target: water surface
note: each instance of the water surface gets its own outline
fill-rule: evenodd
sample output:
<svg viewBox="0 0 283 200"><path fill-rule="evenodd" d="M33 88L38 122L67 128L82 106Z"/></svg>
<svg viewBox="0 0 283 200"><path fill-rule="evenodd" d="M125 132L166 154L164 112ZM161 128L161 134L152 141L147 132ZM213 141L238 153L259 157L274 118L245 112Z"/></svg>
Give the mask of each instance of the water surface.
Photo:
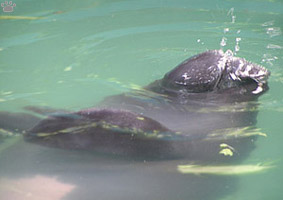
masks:
<svg viewBox="0 0 283 200"><path fill-rule="evenodd" d="M114 158L108 155L92 155L91 153L53 149L25 143L20 139L1 142L0 163L0 191L9 191L0 195L0 199L39 199L38 192L50 195L50 199L207 199L211 196L222 199L280 199L282 186L283 166L281 148L282 141L283 97L282 89L283 85L283 39L282 35L283 5L280 0L269 1L265 0L211 0L201 1L197 0L183 1L118 0L99 1L89 0L85 1L71 0L55 1L15 0L16 6L11 14L0 11L0 110L18 112L26 105L47 106L75 111L84 108L92 107L107 96L129 91L133 88L146 85L159 78L186 58L209 49L232 49L236 55L260 64L268 68L272 74L269 80L270 90L260 98L260 107L257 125L268 137L260 137L256 142L256 148L242 164L270 164L277 166L263 173L230 177L185 175L176 172L176 166L186 162L181 160L153 162L135 162L130 160ZM40 182L47 186L39 188ZM31 185L22 189L21 185Z"/></svg>

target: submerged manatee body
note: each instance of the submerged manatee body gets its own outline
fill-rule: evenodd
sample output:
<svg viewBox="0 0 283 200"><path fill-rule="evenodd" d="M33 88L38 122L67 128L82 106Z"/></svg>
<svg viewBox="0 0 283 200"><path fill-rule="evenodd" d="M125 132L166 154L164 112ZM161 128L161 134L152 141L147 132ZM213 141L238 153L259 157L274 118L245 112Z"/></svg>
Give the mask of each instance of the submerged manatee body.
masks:
<svg viewBox="0 0 283 200"><path fill-rule="evenodd" d="M207 160L214 159L221 159L225 158L221 152L222 147L228 148L228 155L242 156L252 148L257 131L252 127L256 124L257 106L256 99L268 89L266 81L269 75L268 71L261 66L233 56L228 50L225 54L222 50L212 50L197 55L186 60L169 72L162 78L141 89L118 95L108 97L96 107L75 112L57 112L38 122L33 128L26 130L25 137L27 141L55 147L65 148L94 150L100 152L146 158L173 158L182 157ZM45 112L37 108L29 108L38 113Z"/></svg>

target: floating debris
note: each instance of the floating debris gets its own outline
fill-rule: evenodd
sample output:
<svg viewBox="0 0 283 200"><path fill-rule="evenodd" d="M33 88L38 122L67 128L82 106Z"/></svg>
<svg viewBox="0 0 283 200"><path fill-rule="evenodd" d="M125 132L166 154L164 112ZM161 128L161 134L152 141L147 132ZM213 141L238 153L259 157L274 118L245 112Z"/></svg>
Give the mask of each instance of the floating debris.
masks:
<svg viewBox="0 0 283 200"><path fill-rule="evenodd" d="M219 154L223 154L225 156L233 156L233 151L230 150L232 149L226 148L224 149L222 149L219 153Z"/></svg>
<svg viewBox="0 0 283 200"><path fill-rule="evenodd" d="M68 68L67 66L64 70L65 72L73 70L72 69L72 67L70 65Z"/></svg>
<svg viewBox="0 0 283 200"><path fill-rule="evenodd" d="M45 17L40 17L26 16L16 16L2 15L4 16L0 16L0 20L7 20L11 19L26 20L32 20L45 19Z"/></svg>
<svg viewBox="0 0 283 200"><path fill-rule="evenodd" d="M142 117L137 117L138 120L144 120L146 118Z"/></svg>
<svg viewBox="0 0 283 200"><path fill-rule="evenodd" d="M233 156L234 153L232 152L235 152L235 149L231 146L225 143L223 143L219 145L220 147L221 148L222 148L219 153L219 154L223 154L225 156Z"/></svg>
<svg viewBox="0 0 283 200"><path fill-rule="evenodd" d="M218 165L220 166L214 165L179 165L178 164L177 169L180 173L187 174L202 174L221 175L235 175L250 174L264 171L272 167L273 166L270 166L257 164L255 165Z"/></svg>

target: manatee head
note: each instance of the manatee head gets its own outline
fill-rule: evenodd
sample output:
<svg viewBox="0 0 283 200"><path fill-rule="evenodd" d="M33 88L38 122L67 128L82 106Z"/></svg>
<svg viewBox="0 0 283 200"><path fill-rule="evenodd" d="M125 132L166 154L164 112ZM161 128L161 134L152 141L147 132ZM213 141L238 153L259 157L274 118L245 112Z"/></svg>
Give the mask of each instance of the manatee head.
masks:
<svg viewBox="0 0 283 200"><path fill-rule="evenodd" d="M179 91L189 93L221 92L226 91L235 92L245 94L257 95L263 93L267 88L267 79L270 73L267 69L257 64L249 62L242 58L234 57L232 51L229 50L224 53L222 50L211 50L192 57L188 59L166 74L159 84L164 91Z"/></svg>

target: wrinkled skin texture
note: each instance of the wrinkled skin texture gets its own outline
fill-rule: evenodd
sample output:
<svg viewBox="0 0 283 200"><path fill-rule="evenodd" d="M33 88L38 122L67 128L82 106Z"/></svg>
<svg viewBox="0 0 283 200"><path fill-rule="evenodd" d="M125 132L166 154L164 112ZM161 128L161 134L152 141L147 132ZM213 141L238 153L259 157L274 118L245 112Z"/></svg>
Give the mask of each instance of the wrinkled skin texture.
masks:
<svg viewBox="0 0 283 200"><path fill-rule="evenodd" d="M167 159L184 157L191 159L222 161L226 157L219 154L220 143L229 143L232 147L236 158L245 156L253 147L253 142L257 137L253 135L246 137L230 136L228 130L238 130L254 126L256 122L257 108L256 99L268 89L266 81L270 73L263 67L240 58L234 57L228 52L214 50L202 53L186 60L168 73L161 79L154 82L142 89L119 95L108 97L94 108L86 109L78 112L58 111L41 120L37 119L31 120L29 129L24 128L26 141L54 147L77 149L84 149L129 156L137 158L152 158ZM42 114L51 113L53 111L30 107L27 109ZM222 132L215 136L216 131Z"/></svg>

